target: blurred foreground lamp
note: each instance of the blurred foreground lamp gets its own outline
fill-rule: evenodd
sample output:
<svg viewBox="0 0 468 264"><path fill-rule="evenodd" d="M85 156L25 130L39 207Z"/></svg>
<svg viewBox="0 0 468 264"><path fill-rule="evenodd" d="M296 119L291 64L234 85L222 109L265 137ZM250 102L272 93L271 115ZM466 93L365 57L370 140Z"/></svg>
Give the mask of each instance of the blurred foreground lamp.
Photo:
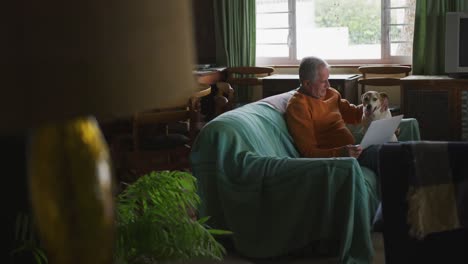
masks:
<svg viewBox="0 0 468 264"><path fill-rule="evenodd" d="M7 133L30 129L28 171L31 202L41 238L46 250L50 263L112 263L112 252L114 241L114 208L112 188L113 177L107 147L96 121L122 116L129 116L135 111L179 105L185 103L195 88L192 72L193 60L191 8L190 1L184 0L159 1L149 0L130 1L118 0L114 1L92 0L71 1L46 0L15 2L7 14L7 28L2 43L2 70L5 75L2 90L2 114L1 131Z"/></svg>

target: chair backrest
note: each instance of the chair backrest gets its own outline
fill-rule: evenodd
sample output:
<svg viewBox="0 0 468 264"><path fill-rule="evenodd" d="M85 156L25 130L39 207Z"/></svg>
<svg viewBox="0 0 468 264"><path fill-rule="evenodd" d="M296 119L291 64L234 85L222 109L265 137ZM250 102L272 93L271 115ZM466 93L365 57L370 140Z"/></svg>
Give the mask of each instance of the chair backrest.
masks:
<svg viewBox="0 0 468 264"><path fill-rule="evenodd" d="M140 141L141 134L139 130L146 125L151 125L163 127L163 133L166 135L173 133L175 133L187 136L191 143L204 123L203 115L201 112L201 99L211 94L211 86L207 84L198 84L197 91L192 94L189 98L187 104L176 107L161 109L156 109L149 111L135 113L133 119L133 137L135 150L138 150L141 145L141 139Z"/></svg>
<svg viewBox="0 0 468 264"><path fill-rule="evenodd" d="M187 102L181 106L161 109L156 109L134 113L132 120L132 131L130 136L129 134L131 147L123 150L121 167L125 170L134 172L135 176L138 177L145 173L157 170L185 170L190 168L189 157L192 142L200 129L204 125L203 118L201 111L201 99L211 94L211 89L210 85L200 85L198 87L198 91L188 96Z"/></svg>
<svg viewBox="0 0 468 264"><path fill-rule="evenodd" d="M362 66L357 69L363 74L362 79L359 80L359 84L361 85L361 94L366 93L365 87L366 85L379 86L400 86L400 77L408 76L411 70L411 66L391 65L385 65L381 66Z"/></svg>
<svg viewBox="0 0 468 264"><path fill-rule="evenodd" d="M212 91L211 86L208 84L203 84L199 83L198 86L198 91L195 92L190 96L188 104L189 110L191 110L195 112L200 112L201 110L201 99L205 97L210 95Z"/></svg>
<svg viewBox="0 0 468 264"><path fill-rule="evenodd" d="M135 113L133 119L133 145L134 151L142 151L142 141L141 137L150 135L152 133L146 133L146 135L142 135L141 131L144 127L149 126L154 126L155 130L160 130L152 135L157 136L159 132L162 135L166 135L170 134L169 129L169 125L174 124L181 122L181 124L185 123L189 121L190 115L188 109L159 109L154 111L148 112L143 112ZM182 128L181 133L187 136L189 132L189 126L185 125L186 129Z"/></svg>
<svg viewBox="0 0 468 264"><path fill-rule="evenodd" d="M413 69L409 66L395 65L378 65L374 66L362 66L357 69L362 73L362 78L358 80L361 88L361 95L366 92L366 86L394 87L400 90L401 78L409 75L409 72ZM390 109L393 115L400 113L400 105L391 104Z"/></svg>
<svg viewBox="0 0 468 264"><path fill-rule="evenodd" d="M202 112L202 99L208 97L212 95L212 87L208 84L199 84L199 91L193 93L189 100L188 106L189 116L190 117L189 128L191 140L195 138L199 131L205 124L208 121L205 116ZM216 104L216 101L211 103Z"/></svg>
<svg viewBox="0 0 468 264"><path fill-rule="evenodd" d="M233 109L234 107L234 90L230 84L226 82L217 82L216 85L216 89L217 89L213 99L215 103L214 117Z"/></svg>
<svg viewBox="0 0 468 264"><path fill-rule="evenodd" d="M270 67L257 67L253 66L247 67L228 67L226 70L227 74L227 78L226 82L234 86L237 92L239 89L252 88L252 86L262 86L262 81L261 77L269 76L274 72L274 68ZM251 99L248 100L251 101Z"/></svg>
<svg viewBox="0 0 468 264"><path fill-rule="evenodd" d="M231 84L244 85L261 85L262 83L261 79L259 79L259 75L269 76L275 70L271 67L255 67L231 67L227 68L227 82Z"/></svg>

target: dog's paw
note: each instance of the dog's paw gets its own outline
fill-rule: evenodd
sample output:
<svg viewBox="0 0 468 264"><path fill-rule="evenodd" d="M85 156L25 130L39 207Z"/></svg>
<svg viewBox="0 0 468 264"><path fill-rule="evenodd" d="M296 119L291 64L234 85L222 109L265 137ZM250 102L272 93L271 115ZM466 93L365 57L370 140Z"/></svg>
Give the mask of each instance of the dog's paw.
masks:
<svg viewBox="0 0 468 264"><path fill-rule="evenodd" d="M400 128L398 128L395 130L395 134L397 138L398 137L400 136L400 131L401 133Z"/></svg>

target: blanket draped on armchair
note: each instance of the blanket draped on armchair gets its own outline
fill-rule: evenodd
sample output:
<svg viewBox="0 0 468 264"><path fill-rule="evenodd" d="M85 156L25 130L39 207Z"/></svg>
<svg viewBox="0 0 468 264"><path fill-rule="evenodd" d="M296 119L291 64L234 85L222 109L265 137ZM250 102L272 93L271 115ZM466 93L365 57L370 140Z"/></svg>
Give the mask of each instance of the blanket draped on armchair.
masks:
<svg viewBox="0 0 468 264"><path fill-rule="evenodd" d="M408 203L408 223L410 227L410 234L417 238L422 239L430 233L447 231L457 229L461 227L461 223L467 223L468 216L465 208L468 206L468 162L462 159L463 154L461 151L465 149L465 156L468 151L468 145L452 142L421 141L404 144L406 159L410 161L409 188L407 195Z"/></svg>
<svg viewBox="0 0 468 264"><path fill-rule="evenodd" d="M364 167L360 167L356 159L350 158L315 159L301 158L294 145L281 112L264 103L253 103L225 113L210 122L203 128L193 146L191 156L193 174L197 177L202 205L200 212L202 216L211 216L212 226L233 231L233 241L236 249L241 255L257 258L276 257L304 247L315 241L334 241L340 244L334 253L329 251L339 257L341 263L370 263L373 255L373 247L370 235L371 222L379 202L377 181L373 172Z"/></svg>

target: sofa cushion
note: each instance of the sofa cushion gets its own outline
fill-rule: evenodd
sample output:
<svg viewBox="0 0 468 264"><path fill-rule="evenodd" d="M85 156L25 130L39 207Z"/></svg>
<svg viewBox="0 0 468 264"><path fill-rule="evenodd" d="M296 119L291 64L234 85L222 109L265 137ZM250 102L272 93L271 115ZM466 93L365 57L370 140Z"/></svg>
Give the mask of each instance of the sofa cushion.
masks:
<svg viewBox="0 0 468 264"><path fill-rule="evenodd" d="M286 108L289 100L294 94L297 90L298 89L295 89L288 92L264 98L258 102L266 103L271 106L275 109L282 114L286 112Z"/></svg>

